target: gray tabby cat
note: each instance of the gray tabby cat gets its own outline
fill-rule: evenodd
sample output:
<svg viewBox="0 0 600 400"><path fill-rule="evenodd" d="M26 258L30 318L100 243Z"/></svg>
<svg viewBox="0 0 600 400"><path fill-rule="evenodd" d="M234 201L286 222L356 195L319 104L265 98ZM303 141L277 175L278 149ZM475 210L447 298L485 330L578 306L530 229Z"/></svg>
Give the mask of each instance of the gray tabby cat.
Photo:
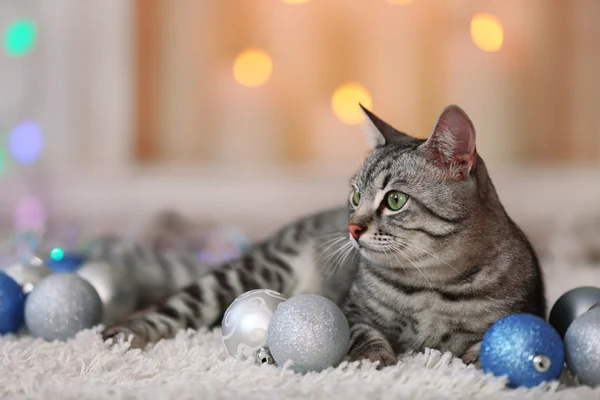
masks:
<svg viewBox="0 0 600 400"><path fill-rule="evenodd" d="M342 306L351 326L350 360L370 359L383 367L396 364L398 354L432 348L451 352L469 363L477 361L483 333L498 319L509 314L525 312L545 317L544 287L536 255L524 234L505 212L482 160L476 152L474 127L466 114L457 106L448 106L441 114L428 140L415 139L396 130L366 109L371 150L364 164L351 180L348 206L308 216L285 227L265 241L254 246L239 259L222 265L176 292L159 304L132 316L123 324L107 328L103 336L133 335L132 345L139 347L172 336L180 329L215 326L232 300L245 291L260 288L274 289L289 297L302 293L318 293Z"/></svg>

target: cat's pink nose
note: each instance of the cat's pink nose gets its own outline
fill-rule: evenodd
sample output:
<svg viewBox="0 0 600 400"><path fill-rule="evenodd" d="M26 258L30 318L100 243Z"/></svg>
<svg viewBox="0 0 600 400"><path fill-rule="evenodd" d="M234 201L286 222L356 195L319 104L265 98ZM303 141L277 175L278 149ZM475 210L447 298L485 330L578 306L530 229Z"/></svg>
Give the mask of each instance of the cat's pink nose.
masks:
<svg viewBox="0 0 600 400"><path fill-rule="evenodd" d="M350 224L348 226L348 230L352 236L356 239L358 239L361 234L364 230L364 228L358 225Z"/></svg>

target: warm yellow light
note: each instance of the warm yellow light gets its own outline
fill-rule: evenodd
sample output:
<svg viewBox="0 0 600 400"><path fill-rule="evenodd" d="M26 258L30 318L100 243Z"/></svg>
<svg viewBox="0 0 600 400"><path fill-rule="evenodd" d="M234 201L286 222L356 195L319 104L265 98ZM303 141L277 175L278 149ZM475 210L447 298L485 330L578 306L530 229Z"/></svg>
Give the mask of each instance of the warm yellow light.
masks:
<svg viewBox="0 0 600 400"><path fill-rule="evenodd" d="M254 87L264 84L269 78L272 72L272 62L270 56L262 50L256 49L249 49L238 54L234 62L233 71L236 81L245 86Z"/></svg>
<svg viewBox="0 0 600 400"><path fill-rule="evenodd" d="M301 4L306 3L312 0L281 0L285 3L290 4Z"/></svg>
<svg viewBox="0 0 600 400"><path fill-rule="evenodd" d="M364 115L358 104L360 103L368 109L372 108L372 98L365 87L357 83L346 83L337 88L334 93L332 99L332 107L335 115L343 122L350 125L360 124L364 119Z"/></svg>
<svg viewBox="0 0 600 400"><path fill-rule="evenodd" d="M500 50L502 46L504 38L503 28L501 23L494 15L485 13L479 13L474 16L471 22L471 26L470 30L472 39L477 46L483 50L489 52L495 52Z"/></svg>
<svg viewBox="0 0 600 400"><path fill-rule="evenodd" d="M390 3L396 5L404 5L412 2L414 0L386 0Z"/></svg>

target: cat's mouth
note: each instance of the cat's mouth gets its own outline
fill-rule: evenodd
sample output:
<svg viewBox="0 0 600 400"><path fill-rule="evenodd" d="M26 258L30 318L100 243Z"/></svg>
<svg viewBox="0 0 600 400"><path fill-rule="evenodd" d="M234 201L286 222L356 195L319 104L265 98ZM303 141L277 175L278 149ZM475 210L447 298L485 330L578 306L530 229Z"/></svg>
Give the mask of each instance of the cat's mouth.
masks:
<svg viewBox="0 0 600 400"><path fill-rule="evenodd" d="M363 253L384 253L384 248L382 247L374 246L364 240L358 239L356 239L350 235L349 234L349 238L351 243L355 249L360 250L361 254L366 255Z"/></svg>

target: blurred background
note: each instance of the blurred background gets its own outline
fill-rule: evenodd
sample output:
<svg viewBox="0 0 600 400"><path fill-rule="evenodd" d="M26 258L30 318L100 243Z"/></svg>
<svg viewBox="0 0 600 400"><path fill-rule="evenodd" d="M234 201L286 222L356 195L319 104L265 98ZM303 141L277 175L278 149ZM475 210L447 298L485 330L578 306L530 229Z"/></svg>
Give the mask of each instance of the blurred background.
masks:
<svg viewBox="0 0 600 400"><path fill-rule="evenodd" d="M0 220L3 233L19 230L43 231L51 221L76 221L91 232L130 232L160 210L175 209L193 220L238 226L257 239L297 215L345 202L348 190L347 181L367 154L360 128L359 100L398 129L417 137L427 137L443 107L456 102L470 115L476 127L479 153L484 157L508 211L534 236L548 234L551 225L579 216L585 220L600 202L600 23L600 2L593 0L450 0L110 0L81 2L70 0L5 0L0 3Z"/></svg>

